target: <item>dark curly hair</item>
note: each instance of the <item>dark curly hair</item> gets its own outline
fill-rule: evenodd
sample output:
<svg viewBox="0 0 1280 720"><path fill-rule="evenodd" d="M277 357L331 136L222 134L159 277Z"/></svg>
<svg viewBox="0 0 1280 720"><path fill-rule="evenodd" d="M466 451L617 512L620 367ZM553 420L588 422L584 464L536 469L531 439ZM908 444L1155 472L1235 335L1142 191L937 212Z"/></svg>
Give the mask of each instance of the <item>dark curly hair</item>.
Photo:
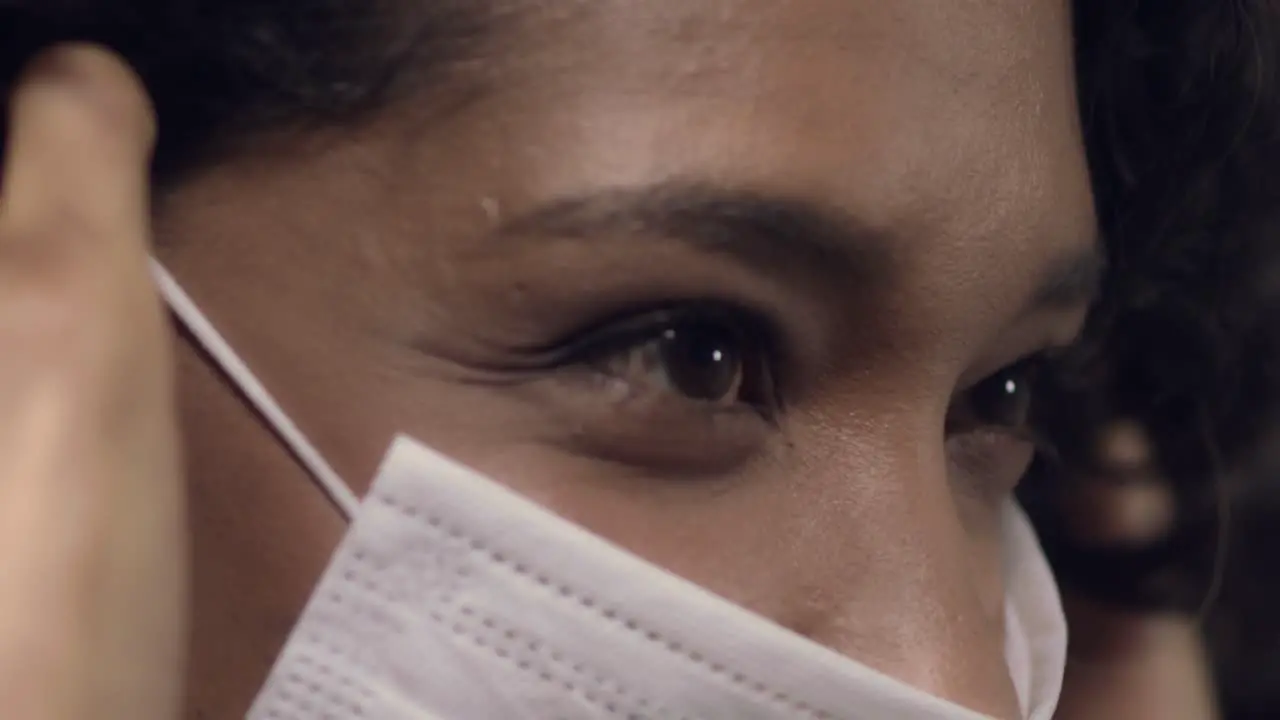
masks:
<svg viewBox="0 0 1280 720"><path fill-rule="evenodd" d="M1280 6L1269 0L1074 0L1080 107L1097 206L1111 270L1080 347L1050 370L1044 381L1047 433L1058 450L1036 465L1023 493L1063 582L1119 602L1192 608L1203 600L1220 549L1222 488L1245 462L1275 419L1275 330L1280 324L1280 264L1273 236L1280 222ZM145 80L157 107L161 131L155 162L156 187L163 189L220 157L273 132L359 121L408 90L406 82L432 83L443 108L478 90L464 70L514 4L497 0L435 0L413 3L391 0L0 0L0 102L26 58L55 40L87 39L121 51ZM1072 545L1052 501L1080 473L1095 471L1097 432L1115 417L1139 421L1150 430L1160 466L1177 492L1179 527L1166 541L1139 550L1086 552Z"/></svg>
<svg viewBox="0 0 1280 720"><path fill-rule="evenodd" d="M1062 580L1121 603L1191 609L1203 605L1221 561L1228 478L1241 477L1234 470L1253 455L1275 416L1280 250L1273 238L1280 222L1280 5L1262 0L1076 0L1075 7L1079 98L1094 191L1110 269L1103 297L1094 310L1083 342L1047 379L1043 393L1051 398L1045 424L1058 451L1053 463L1041 463L1022 491ZM1075 548L1053 509L1052 489L1070 491L1070 478L1098 472L1097 434L1117 417L1139 421L1152 435L1158 465L1178 499L1178 528L1166 541L1130 551L1083 552Z"/></svg>
<svg viewBox="0 0 1280 720"><path fill-rule="evenodd" d="M1091 402L1139 417L1154 431L1170 473L1183 468L1202 479L1224 468L1205 451L1207 442L1218 448L1225 462L1249 450L1266 419L1270 396L1267 308L1277 288L1272 276L1277 260L1272 240L1280 215L1280 5L1264 0L1079 0L1075 3L1080 104L1098 211L1112 271L1090 335L1108 377Z"/></svg>

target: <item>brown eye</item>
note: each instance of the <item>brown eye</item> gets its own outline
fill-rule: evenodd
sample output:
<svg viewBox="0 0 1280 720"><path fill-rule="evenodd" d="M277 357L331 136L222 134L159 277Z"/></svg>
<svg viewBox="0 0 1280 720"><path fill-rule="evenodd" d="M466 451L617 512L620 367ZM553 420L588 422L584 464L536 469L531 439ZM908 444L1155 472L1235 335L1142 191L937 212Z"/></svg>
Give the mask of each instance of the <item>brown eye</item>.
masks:
<svg viewBox="0 0 1280 720"><path fill-rule="evenodd" d="M631 394L666 393L703 404L725 407L749 405L765 411L774 403L772 384L773 372L770 346L761 333L753 331L751 324L726 313L691 313L664 313L649 318L639 325L629 323L629 328L608 342L604 351L593 351L594 365L611 377L623 382Z"/></svg>
<svg viewBox="0 0 1280 720"><path fill-rule="evenodd" d="M656 341L655 351L660 367L672 389L691 399L715 403L736 400L745 378L744 357L747 353L742 339L729 328L711 323L694 321L667 327Z"/></svg>
<svg viewBox="0 0 1280 720"><path fill-rule="evenodd" d="M1040 364L1035 357L1006 367L973 386L966 394L967 414L973 422L987 426L1016 429L1022 429L1031 424L1033 407L1033 387Z"/></svg>

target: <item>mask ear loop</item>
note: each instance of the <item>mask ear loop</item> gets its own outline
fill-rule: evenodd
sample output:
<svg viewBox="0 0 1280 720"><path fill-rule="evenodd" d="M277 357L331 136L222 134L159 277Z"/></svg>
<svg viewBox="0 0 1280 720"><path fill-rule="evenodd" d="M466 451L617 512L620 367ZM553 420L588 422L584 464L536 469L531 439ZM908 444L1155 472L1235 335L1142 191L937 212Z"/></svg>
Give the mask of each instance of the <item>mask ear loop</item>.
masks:
<svg viewBox="0 0 1280 720"><path fill-rule="evenodd" d="M354 517L360 504L359 499L282 409L279 404L165 268L154 258L150 260L152 274L160 292L173 312L232 382L238 386L248 400L285 444L298 461L306 468L348 522Z"/></svg>

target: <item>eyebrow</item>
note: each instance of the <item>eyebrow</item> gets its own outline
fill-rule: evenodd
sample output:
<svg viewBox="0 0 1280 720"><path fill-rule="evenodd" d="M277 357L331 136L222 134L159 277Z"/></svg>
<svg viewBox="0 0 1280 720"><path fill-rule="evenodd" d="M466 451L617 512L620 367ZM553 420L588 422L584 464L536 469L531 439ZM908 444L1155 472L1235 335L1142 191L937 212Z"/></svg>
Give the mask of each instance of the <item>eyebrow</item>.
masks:
<svg viewBox="0 0 1280 720"><path fill-rule="evenodd" d="M587 238L656 235L686 243L703 252L721 254L762 275L787 274L808 283L819 282L832 290L848 292L852 284L872 285L892 280L894 269L894 236L872 227L840 208L808 199L694 183L672 181L637 187L618 188L560 199L504 221L497 231L499 237L528 237ZM1099 289L1105 266L1095 241L1087 247L1051 261L1045 269L1025 313L1079 307L1092 301Z"/></svg>
<svg viewBox="0 0 1280 720"><path fill-rule="evenodd" d="M763 275L789 274L842 287L852 281L870 282L884 278L891 270L892 238L867 226L841 209L809 200L745 190L734 190L701 183L667 182L633 188L619 188L558 200L506 221L498 230L500 236L534 236L572 238L649 235L679 240L702 252L725 255L736 262Z"/></svg>

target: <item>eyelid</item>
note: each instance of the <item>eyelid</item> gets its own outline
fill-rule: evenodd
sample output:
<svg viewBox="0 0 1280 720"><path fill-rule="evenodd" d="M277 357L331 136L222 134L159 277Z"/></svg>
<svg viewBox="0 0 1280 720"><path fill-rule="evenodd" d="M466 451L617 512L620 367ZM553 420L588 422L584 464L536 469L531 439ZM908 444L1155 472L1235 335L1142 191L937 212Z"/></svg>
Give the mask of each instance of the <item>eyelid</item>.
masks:
<svg viewBox="0 0 1280 720"><path fill-rule="evenodd" d="M957 385L953 399L966 393L996 375L1024 363L1033 362L1041 368L1050 367L1060 359L1070 353L1075 343L1066 344L1057 343L1050 345L1045 345L1033 350L1024 352L1013 359L1002 363L979 375L966 374Z"/></svg>
<svg viewBox="0 0 1280 720"><path fill-rule="evenodd" d="M786 404L783 386L792 370L788 365L788 357L782 334L770 320L759 313L722 302L702 301L661 305L647 311L635 311L612 320L593 324L589 329L575 333L547 356L548 369L589 365L630 352L658 339L661 331L683 322L722 323L730 327L760 360L742 368L748 373L747 384L760 396L743 400L768 422L775 425Z"/></svg>
<svg viewBox="0 0 1280 720"><path fill-rule="evenodd" d="M542 357L548 368L586 362L627 349L654 336L663 326L690 319L704 320L713 319L725 322L741 329L750 336L760 338L771 363L780 364L783 359L783 334L772 320L758 312L721 301L698 300L679 302L669 302L637 307L630 310L609 315L542 347L529 349L530 354Z"/></svg>

